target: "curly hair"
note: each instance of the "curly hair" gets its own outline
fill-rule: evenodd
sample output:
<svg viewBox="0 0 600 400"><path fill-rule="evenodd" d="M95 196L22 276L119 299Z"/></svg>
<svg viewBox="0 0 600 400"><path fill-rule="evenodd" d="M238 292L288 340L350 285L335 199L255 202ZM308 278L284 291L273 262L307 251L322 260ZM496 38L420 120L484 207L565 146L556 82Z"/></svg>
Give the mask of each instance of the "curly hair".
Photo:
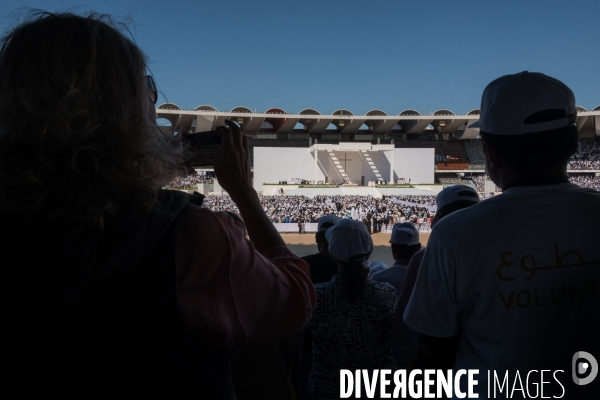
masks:
<svg viewBox="0 0 600 400"><path fill-rule="evenodd" d="M59 14L37 11L29 13L25 20L0 40L0 212L31 219L41 218L45 221L66 221L77 229L101 232L108 219L125 205L150 209L155 205L159 189L171 181L177 173L182 160L182 147L173 137L162 134L153 117L154 109L147 92L146 57L129 36L129 32L113 22L110 16L93 13L83 16L66 13Z"/></svg>

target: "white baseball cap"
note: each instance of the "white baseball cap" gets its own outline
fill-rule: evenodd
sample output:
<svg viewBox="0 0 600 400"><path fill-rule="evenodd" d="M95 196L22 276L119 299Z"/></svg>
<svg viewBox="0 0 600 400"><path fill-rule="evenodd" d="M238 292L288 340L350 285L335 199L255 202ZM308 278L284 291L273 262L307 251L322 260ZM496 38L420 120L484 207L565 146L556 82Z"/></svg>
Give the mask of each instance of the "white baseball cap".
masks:
<svg viewBox="0 0 600 400"><path fill-rule="evenodd" d="M560 81L541 73L524 71L516 74L503 76L491 82L485 89L482 96L480 119L468 127L478 128L487 133L498 135L518 135L562 128L575 123L576 116L575 101L574 95L570 88Z"/></svg>
<svg viewBox="0 0 600 400"><path fill-rule="evenodd" d="M401 222L393 225L390 243L396 244L407 245L412 245L419 244L419 233L417 229L413 223L407 222Z"/></svg>
<svg viewBox="0 0 600 400"><path fill-rule="evenodd" d="M441 209L445 206L449 204L457 201L466 200L471 201L474 203L480 203L480 198L478 192L474 188L470 186L461 184L457 184L445 188L438 193L436 200L437 206L437 210Z"/></svg>
<svg viewBox="0 0 600 400"><path fill-rule="evenodd" d="M331 224L335 225L341 221L342 219L336 215L334 214L328 214L318 219L318 223L317 232L323 232L327 230L331 226L323 227L323 225L327 224Z"/></svg>
<svg viewBox="0 0 600 400"><path fill-rule="evenodd" d="M358 261L366 259L373 249L373 243L371 237L364 224L356 220L343 219L334 226L329 228L325 233L325 237L329 243L329 253L334 257L344 262L349 262L354 256L361 255L365 255L365 258L355 259L351 261Z"/></svg>

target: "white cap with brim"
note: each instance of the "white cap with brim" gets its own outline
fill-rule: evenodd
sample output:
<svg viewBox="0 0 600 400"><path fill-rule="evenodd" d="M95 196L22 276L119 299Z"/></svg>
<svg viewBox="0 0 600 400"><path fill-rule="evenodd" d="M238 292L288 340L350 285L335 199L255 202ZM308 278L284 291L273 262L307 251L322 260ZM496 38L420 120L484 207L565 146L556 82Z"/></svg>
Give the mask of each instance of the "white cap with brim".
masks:
<svg viewBox="0 0 600 400"><path fill-rule="evenodd" d="M455 202L462 201L470 201L473 205L480 202L480 198L478 192L473 187L466 185L458 184L447 187L438 193L436 200L437 206L437 211L431 223L431 228L433 228L439 221L441 219L439 211L444 207ZM466 208L469 205L465 205Z"/></svg>
<svg viewBox="0 0 600 400"><path fill-rule="evenodd" d="M328 215L322 217L318 219L318 223L317 232L323 232L332 226L328 226L324 227L324 225L328 224L332 224L335 225L341 221L342 219L336 215L332 214L328 214Z"/></svg>
<svg viewBox="0 0 600 400"><path fill-rule="evenodd" d="M413 223L407 222L401 222L393 225L391 234L390 243L402 245L412 245L419 244L419 233L417 229Z"/></svg>
<svg viewBox="0 0 600 400"><path fill-rule="evenodd" d="M370 235L363 223L355 220L343 219L334 226L330 228L326 231L325 236L329 244L329 253L335 258L343 262L358 261L366 259L373 250L373 243ZM353 257L364 254L366 257L357 259Z"/></svg>
<svg viewBox="0 0 600 400"><path fill-rule="evenodd" d="M506 75L495 80L488 84L482 95L480 119L468 127L477 128L487 133L497 135L519 135L562 128L575 123L576 116L575 99L572 90L559 80L540 73L526 71L513 75Z"/></svg>
<svg viewBox="0 0 600 400"><path fill-rule="evenodd" d="M470 186L461 184L457 184L445 188L438 193L436 200L437 206L437 210L441 209L445 206L451 203L464 200L471 201L474 203L480 203L480 198L478 192L474 188Z"/></svg>

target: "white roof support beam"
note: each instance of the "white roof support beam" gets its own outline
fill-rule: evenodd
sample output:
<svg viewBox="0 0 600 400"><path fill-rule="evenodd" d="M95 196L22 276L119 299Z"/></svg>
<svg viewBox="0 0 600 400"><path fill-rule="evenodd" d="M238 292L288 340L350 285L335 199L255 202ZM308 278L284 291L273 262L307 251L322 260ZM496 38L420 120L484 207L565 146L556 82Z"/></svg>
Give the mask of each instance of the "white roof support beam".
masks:
<svg viewBox="0 0 600 400"><path fill-rule="evenodd" d="M316 132L321 133L325 130L326 130L329 125L333 120L333 118L313 118L312 126L309 126L308 133Z"/></svg>
<svg viewBox="0 0 600 400"><path fill-rule="evenodd" d="M279 131L279 133L291 133L294 129L296 125L300 120L300 118L288 118L287 120L282 126Z"/></svg>
<svg viewBox="0 0 600 400"><path fill-rule="evenodd" d="M422 119L417 123L410 129L406 131L406 133L411 134L420 133L434 120L432 119Z"/></svg>
<svg viewBox="0 0 600 400"><path fill-rule="evenodd" d="M465 119L454 119L442 129L438 133L445 134L449 134L454 132L461 126L467 122L467 120Z"/></svg>
<svg viewBox="0 0 600 400"><path fill-rule="evenodd" d="M346 120L344 129L340 129L340 133L354 133L359 130L359 129L366 121L366 119L353 119L349 120Z"/></svg>
<svg viewBox="0 0 600 400"><path fill-rule="evenodd" d="M399 121L398 119L386 119L388 120L379 121L375 121L374 126L373 133L376 134L384 134L389 132Z"/></svg>

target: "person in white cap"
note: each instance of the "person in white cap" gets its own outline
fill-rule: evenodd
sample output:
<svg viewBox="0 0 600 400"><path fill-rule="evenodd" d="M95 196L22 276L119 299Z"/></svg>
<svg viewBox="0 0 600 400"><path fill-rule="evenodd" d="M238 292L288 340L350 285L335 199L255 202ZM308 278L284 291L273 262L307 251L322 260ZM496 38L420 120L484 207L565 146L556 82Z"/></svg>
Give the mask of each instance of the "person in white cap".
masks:
<svg viewBox="0 0 600 400"><path fill-rule="evenodd" d="M371 279L381 282L386 282L390 284L396 289L399 294L401 293L408 265L410 260L415 253L421 249L421 245L419 239L419 233L415 225L409 221L404 223L397 223L393 225L390 241L392 254L395 261L393 265L387 269L374 274Z"/></svg>
<svg viewBox="0 0 600 400"><path fill-rule="evenodd" d="M340 395L340 369L365 369L371 371L375 369L396 369L392 353L391 333L397 296L396 290L388 284L373 281L368 278L368 261L373 248L373 242L364 224L355 220L344 219L326 232L330 253L338 265L339 273L326 283L316 285L317 299L317 307L307 327L313 339L313 364L309 379L309 394L312 399L337 399Z"/></svg>
<svg viewBox="0 0 600 400"><path fill-rule="evenodd" d="M422 248L412 256L406 270L404 281L400 292L395 314L393 339L397 368L404 369L408 371L412 369L412 365L417 356L417 343L418 333L404 323L403 316L405 310L414 288L415 283L426 248ZM456 211L476 204L480 202L479 194L472 186L460 184L447 187L438 193L436 200L437 208L431 227L435 226L440 219Z"/></svg>
<svg viewBox="0 0 600 400"><path fill-rule="evenodd" d="M421 249L418 230L414 224L410 222L398 223L393 225L390 241L392 254L395 261L393 265L389 268L372 275L371 279L375 281L384 282L388 283L394 287L399 295L401 294L409 263L413 255ZM397 368L407 369L406 367L410 365L416 356L416 348L414 345L409 347L404 346L400 341L393 339L393 352Z"/></svg>
<svg viewBox="0 0 600 400"><path fill-rule="evenodd" d="M523 72L494 80L485 89L482 98L480 120L474 126L480 129L488 176L503 190L502 194L444 218L433 229L414 290L404 315L405 322L421 334L420 345L424 350L418 360L438 366L448 365L455 369L479 369L475 390L482 397L487 395L488 384L494 385L494 374L488 382L488 371L493 370L502 380L506 375L511 388L516 381L519 396L537 397L543 385L543 396L573 399L596 398L600 392L600 379L594 379L599 370L596 358L600 353L600 251L595 235L600 219L600 192L569 183L567 176L567 161L577 151L578 139L574 93L563 83L541 73ZM572 213L587 216L573 227ZM506 387L500 397L507 397Z"/></svg>
<svg viewBox="0 0 600 400"><path fill-rule="evenodd" d="M329 244L325 236L325 232L331 227L335 225L343 219L334 214L329 214L318 219L317 231L315 235L315 240L317 245L318 253L302 257L301 258L306 261L310 268L311 281L315 284L329 281L338 271L336 262L330 257L328 248Z"/></svg>

